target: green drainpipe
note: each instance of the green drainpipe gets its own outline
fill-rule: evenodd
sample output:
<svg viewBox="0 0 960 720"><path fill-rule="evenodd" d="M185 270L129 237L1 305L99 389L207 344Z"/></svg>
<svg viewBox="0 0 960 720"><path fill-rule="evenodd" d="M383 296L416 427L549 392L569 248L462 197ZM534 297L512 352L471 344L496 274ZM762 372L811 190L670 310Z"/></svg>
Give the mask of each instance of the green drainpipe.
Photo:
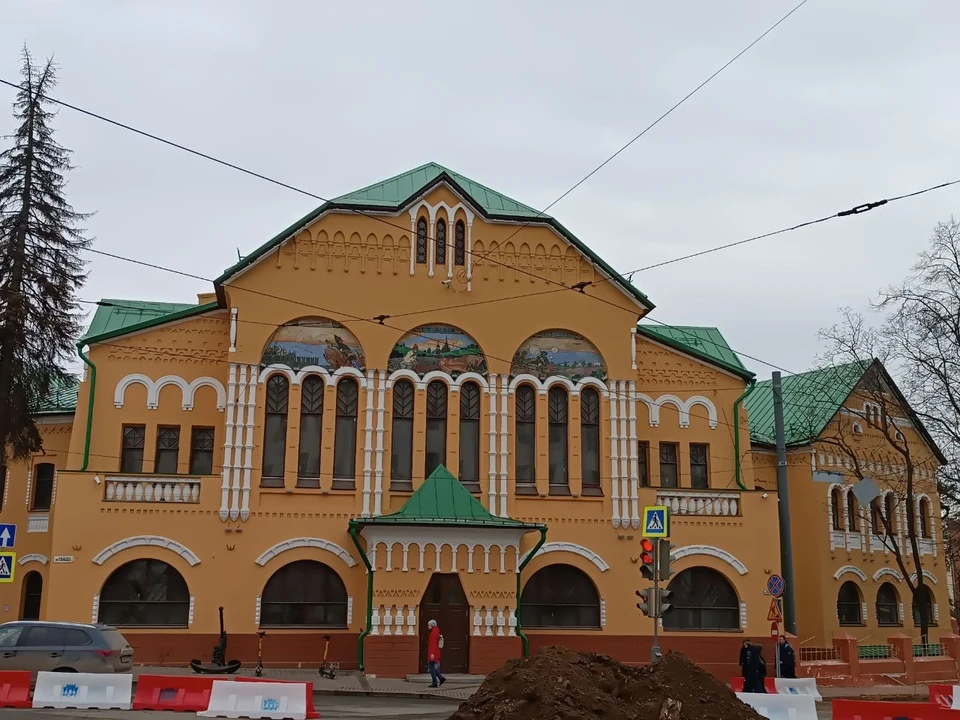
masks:
<svg viewBox="0 0 960 720"><path fill-rule="evenodd" d="M544 526L540 528L540 539L523 561L519 565L517 573L517 591L516 593L517 601L515 633L522 639L523 657L529 658L529 639L522 631L520 618L521 574L526 565L534 558L539 550L545 542L548 529Z"/></svg>
<svg viewBox="0 0 960 720"><path fill-rule="evenodd" d="M740 444L740 438L741 424L739 418L739 413L740 407L743 402L755 388L756 384L756 380L750 380L746 390L735 402L733 408L734 430L735 458L735 479L738 486L742 490L748 490L742 480Z"/></svg>
<svg viewBox="0 0 960 720"><path fill-rule="evenodd" d="M78 472L85 472L88 467L89 461L92 430L92 423L94 411L94 403L97 371L96 367L88 357L83 354L83 345L78 343L77 350L78 355L84 364L90 368L91 372L89 391L83 457L82 466Z"/></svg>
<svg viewBox="0 0 960 720"><path fill-rule="evenodd" d="M372 623L374 571L365 552L360 543L356 521L351 520L349 524L349 534L367 570L367 596L366 627L362 633L358 636L358 668L361 672L364 671L364 639L370 634Z"/></svg>

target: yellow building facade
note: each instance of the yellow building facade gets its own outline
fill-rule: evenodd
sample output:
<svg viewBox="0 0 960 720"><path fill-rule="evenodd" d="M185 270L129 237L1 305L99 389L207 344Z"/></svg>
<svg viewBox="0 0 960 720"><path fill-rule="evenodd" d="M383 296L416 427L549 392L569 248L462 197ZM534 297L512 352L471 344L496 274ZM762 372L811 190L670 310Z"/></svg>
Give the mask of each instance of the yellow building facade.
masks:
<svg viewBox="0 0 960 720"><path fill-rule="evenodd" d="M437 618L444 635L444 671L485 673L528 648L554 643L609 653L631 662L648 662L654 623L636 610L642 508L662 504L672 509L674 608L663 619L662 647L681 649L722 676L734 673L741 639L769 637L767 579L780 568L779 524L767 450L752 447L744 398L754 378L715 328L667 326L645 319L655 306L558 221L439 165L430 164L325 203L229 269L194 306L104 299L80 345L86 372L76 389L65 389L40 410L45 453L7 468L0 522L17 525L15 577L0 587L3 620L31 617L117 624L135 647L137 662L175 664L208 657L218 633L217 608L223 606L231 658L252 661L261 628L267 665L317 665L329 634L331 661L397 677L423 670L426 622ZM830 578L845 566L867 567L843 554L832 533L810 562L797 562L805 593L815 586L822 597L799 617L820 642L830 642ZM797 465L795 504L827 531L826 487Z"/></svg>

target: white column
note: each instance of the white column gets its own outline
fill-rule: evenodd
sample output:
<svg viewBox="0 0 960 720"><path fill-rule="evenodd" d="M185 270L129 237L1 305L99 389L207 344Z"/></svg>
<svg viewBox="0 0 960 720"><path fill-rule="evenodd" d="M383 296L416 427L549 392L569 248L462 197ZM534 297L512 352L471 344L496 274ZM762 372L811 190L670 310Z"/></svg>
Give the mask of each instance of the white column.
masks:
<svg viewBox="0 0 960 720"><path fill-rule="evenodd" d="M467 284L467 290L469 293L472 289L472 230L473 220L471 216L467 222L466 251L466 256L465 260L466 264Z"/></svg>
<svg viewBox="0 0 960 720"><path fill-rule="evenodd" d="M621 494L619 460L618 424L617 415L617 381L609 381L610 390L609 397L611 432L611 478L612 488L613 526L618 529L621 525L620 500Z"/></svg>
<svg viewBox="0 0 960 720"><path fill-rule="evenodd" d="M412 277L415 273L416 254L417 238L417 218L416 213L411 213L411 240L409 273Z"/></svg>
<svg viewBox="0 0 960 720"><path fill-rule="evenodd" d="M362 501L362 517L370 517L370 505L372 470L373 407L374 395L373 382L374 374L372 370L368 370L366 386L364 390L366 404L365 408L364 437L364 457Z"/></svg>
<svg viewBox="0 0 960 720"><path fill-rule="evenodd" d="M427 240L428 277L434 277L435 263L436 233L436 224L435 219L431 218Z"/></svg>
<svg viewBox="0 0 960 720"><path fill-rule="evenodd" d="M480 608L475 606L474 608L473 625L473 635L478 637L481 633L480 631L481 623L481 612Z"/></svg>
<svg viewBox="0 0 960 720"><path fill-rule="evenodd" d="M629 526L630 509L629 504L629 453L628 444L629 438L628 423L627 400L626 396L627 386L626 380L617 382L618 390L619 412L620 430L619 434L620 444L620 461L621 493L621 526L625 528Z"/></svg>
<svg viewBox="0 0 960 720"><path fill-rule="evenodd" d="M371 620L371 635L380 635L380 606L376 606L372 609Z"/></svg>
<svg viewBox="0 0 960 720"><path fill-rule="evenodd" d="M236 350L237 329L238 317L238 308L234 307L230 309L230 343L229 352L234 353Z"/></svg>
<svg viewBox="0 0 960 720"><path fill-rule="evenodd" d="M251 365L249 369L250 373L248 385L247 402L246 437L244 444L243 479L240 513L240 517L244 522L248 520L250 512L249 507L252 473L252 460L254 444L256 397L257 385L257 366Z"/></svg>
<svg viewBox="0 0 960 720"><path fill-rule="evenodd" d="M635 325L631 327L630 345L631 355L631 366L633 370L637 370L636 355L636 337L637 329Z"/></svg>
<svg viewBox="0 0 960 720"><path fill-rule="evenodd" d="M492 609L486 607L485 626L485 636L493 636L493 630L494 618L493 614Z"/></svg>
<svg viewBox="0 0 960 720"><path fill-rule="evenodd" d="M488 437L489 443L488 458L489 462L488 483L488 509L491 514L496 514L497 492L497 392L497 374L490 374L488 382L489 413L488 422Z"/></svg>
<svg viewBox="0 0 960 720"><path fill-rule="evenodd" d="M223 523L229 518L229 502L233 447L234 443L234 419L237 377L237 366L234 362L229 364L228 399L226 411L224 445L224 457L222 471L221 498L220 518Z"/></svg>
<svg viewBox="0 0 960 720"><path fill-rule="evenodd" d="M374 516L382 515L382 502L384 459L385 447L384 443L385 427L385 395L387 380L387 373L383 369L374 373L378 378L377 401L376 453L375 474L374 506L373 511Z"/></svg>
<svg viewBox="0 0 960 720"><path fill-rule="evenodd" d="M503 376L502 381L500 411L500 425L499 429L500 437L500 492L501 498L500 517L507 517L507 503L508 443L507 413L509 388L508 383L508 376Z"/></svg>
<svg viewBox="0 0 960 720"><path fill-rule="evenodd" d="M639 506L639 477L638 444L636 417L637 400L636 395L636 384L633 380L628 385L628 395L627 400L629 412L628 454L630 462L630 489L631 511L631 527L636 530L640 527Z"/></svg>
<svg viewBox="0 0 960 720"><path fill-rule="evenodd" d="M497 628L496 632L497 636L504 636L505 619L504 614L504 608L502 607L497 608L497 613L496 624Z"/></svg>
<svg viewBox="0 0 960 720"><path fill-rule="evenodd" d="M239 377L237 391L237 411L234 448L236 455L234 466L232 470L231 485L230 520L234 521L239 518L240 489L242 470L243 432L245 427L246 409L246 393L248 366L242 363L239 367Z"/></svg>
<svg viewBox="0 0 960 720"><path fill-rule="evenodd" d="M386 606L383 621L383 635L392 635L392 629L393 623L392 606Z"/></svg>

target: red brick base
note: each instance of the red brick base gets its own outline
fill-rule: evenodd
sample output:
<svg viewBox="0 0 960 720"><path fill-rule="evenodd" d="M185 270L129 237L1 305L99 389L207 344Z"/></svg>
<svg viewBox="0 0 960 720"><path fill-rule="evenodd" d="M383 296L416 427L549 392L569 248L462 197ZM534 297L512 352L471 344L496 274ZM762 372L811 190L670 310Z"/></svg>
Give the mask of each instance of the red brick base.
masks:
<svg viewBox="0 0 960 720"><path fill-rule="evenodd" d="M376 636L367 636L364 641L364 669L366 673L389 678L402 678L409 674L417 673L419 664L419 636L388 636L378 635Z"/></svg>
<svg viewBox="0 0 960 720"><path fill-rule="evenodd" d="M475 636L470 638L469 657L469 674L485 675L499 668L508 660L522 657L522 644L519 637L495 637Z"/></svg>

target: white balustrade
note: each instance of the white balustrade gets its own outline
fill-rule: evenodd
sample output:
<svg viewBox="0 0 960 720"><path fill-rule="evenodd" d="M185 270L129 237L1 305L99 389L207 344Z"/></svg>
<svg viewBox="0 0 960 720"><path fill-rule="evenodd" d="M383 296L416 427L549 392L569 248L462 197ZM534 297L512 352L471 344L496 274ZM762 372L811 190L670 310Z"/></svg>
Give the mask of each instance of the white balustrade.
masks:
<svg viewBox="0 0 960 720"><path fill-rule="evenodd" d="M194 478L108 476L105 481L104 502L159 503L199 503L201 480Z"/></svg>
<svg viewBox="0 0 960 720"><path fill-rule="evenodd" d="M670 490L657 492L657 504L668 506L672 515L686 515L728 517L741 516L740 493L699 491Z"/></svg>

